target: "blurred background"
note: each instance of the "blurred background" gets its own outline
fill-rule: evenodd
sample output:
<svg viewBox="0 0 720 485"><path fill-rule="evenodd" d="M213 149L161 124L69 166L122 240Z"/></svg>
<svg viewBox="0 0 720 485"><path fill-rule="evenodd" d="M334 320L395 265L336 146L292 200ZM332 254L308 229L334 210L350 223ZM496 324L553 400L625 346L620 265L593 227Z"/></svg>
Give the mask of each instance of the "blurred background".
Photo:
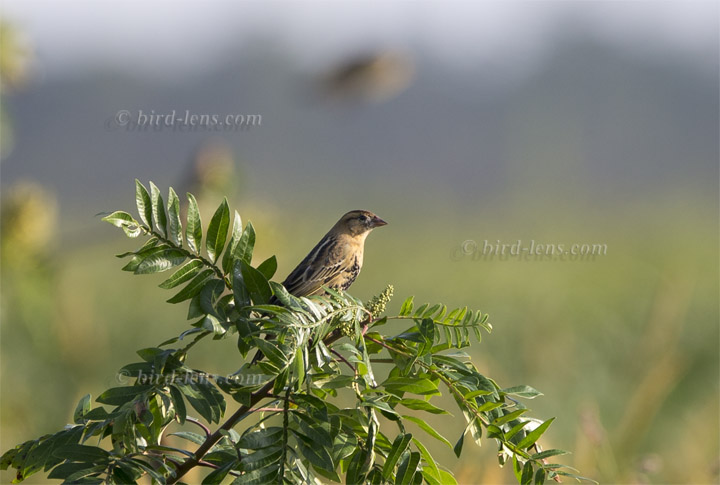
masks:
<svg viewBox="0 0 720 485"><path fill-rule="evenodd" d="M49 2L14 0L0 6L2 254L0 420L2 449L56 430L69 421L78 398L116 385L115 370L137 359L134 350L156 344L187 329L186 307L163 303L171 295L157 286L164 276L138 277L119 271L124 263L112 256L136 246L95 214L134 207L134 179L197 194L207 222L223 195L258 230L257 261L277 254L280 281L343 212L358 208L373 210L391 224L369 236L363 272L351 292L365 301L391 283L395 288L394 311L404 298L478 308L489 314L495 331L470 349L478 368L504 386L530 384L546 394L528 403L538 418L558 417L545 438L545 447L573 450L563 461L602 483L717 483L719 470L718 193L718 3L713 1L614 1L333 3L325 2ZM457 250L468 240L478 243L605 244L606 254L580 258L484 258ZM461 460L440 445L431 450L464 484L513 482L512 470L497 468L493 443L478 449L467 446ZM133 120L141 114L260 115L260 122L237 128L123 125L118 113L125 109ZM232 339L201 347L190 364L222 375L240 367ZM453 442L465 426L458 415L451 421L433 420Z"/></svg>

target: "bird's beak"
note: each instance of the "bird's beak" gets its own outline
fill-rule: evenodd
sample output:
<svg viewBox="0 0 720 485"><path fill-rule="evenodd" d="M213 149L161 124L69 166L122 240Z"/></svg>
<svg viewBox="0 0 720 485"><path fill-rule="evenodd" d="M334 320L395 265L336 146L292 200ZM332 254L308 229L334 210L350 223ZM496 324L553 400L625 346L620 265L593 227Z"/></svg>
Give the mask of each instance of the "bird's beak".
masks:
<svg viewBox="0 0 720 485"><path fill-rule="evenodd" d="M378 216L374 216L372 220L371 219L372 227L378 227L383 226L389 224Z"/></svg>

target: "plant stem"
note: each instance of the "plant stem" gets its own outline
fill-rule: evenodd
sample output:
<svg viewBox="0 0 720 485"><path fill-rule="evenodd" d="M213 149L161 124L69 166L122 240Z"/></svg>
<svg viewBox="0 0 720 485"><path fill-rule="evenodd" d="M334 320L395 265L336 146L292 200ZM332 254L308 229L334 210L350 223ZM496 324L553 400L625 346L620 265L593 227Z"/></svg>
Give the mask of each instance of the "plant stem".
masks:
<svg viewBox="0 0 720 485"><path fill-rule="evenodd" d="M228 289L232 290L232 287L229 281L217 266L207 259L201 256L199 252L196 254L191 251L184 248L184 247L175 245L172 241L153 230L150 230L147 226L141 225L141 227L145 228L150 235L154 236L167 245L182 252L190 259L198 259L206 266L213 270L216 274L223 282Z"/></svg>
<svg viewBox="0 0 720 485"><path fill-rule="evenodd" d="M167 484L174 484L190 470L198 465L207 452L223 437L222 431L229 431L253 406L266 397L273 388L275 380L273 379L257 391L251 394L250 401L250 405L243 405L227 420L222 424L220 428L210 435L200 446L196 451L193 457L182 463L177 469L174 475L168 479Z"/></svg>
<svg viewBox="0 0 720 485"><path fill-rule="evenodd" d="M285 395L283 411L283 426L282 449L282 454L280 462L280 469L278 475L278 481L281 485L284 483L285 465L287 459L287 455L289 432L288 434L289 426L289 408L291 392L292 387L288 385Z"/></svg>
<svg viewBox="0 0 720 485"><path fill-rule="evenodd" d="M186 421L190 422L202 428L206 436L207 437L205 438L210 437L211 433L210 429L203 424L203 423L196 419L188 416L187 418L186 416Z"/></svg>
<svg viewBox="0 0 720 485"><path fill-rule="evenodd" d="M217 442L221 440L223 436L222 431L228 431L242 418L259 402L263 399L270 397L275 383L275 378L264 385L264 386L250 395L250 404L242 406L213 433L207 437L205 441L201 444L192 457L187 460L177 467L174 475L168 478L167 484L172 484L176 483L193 468L199 465L203 458ZM324 343L327 345L341 338L343 334L336 330L331 333L324 339ZM289 401L289 396L285 395L286 405Z"/></svg>

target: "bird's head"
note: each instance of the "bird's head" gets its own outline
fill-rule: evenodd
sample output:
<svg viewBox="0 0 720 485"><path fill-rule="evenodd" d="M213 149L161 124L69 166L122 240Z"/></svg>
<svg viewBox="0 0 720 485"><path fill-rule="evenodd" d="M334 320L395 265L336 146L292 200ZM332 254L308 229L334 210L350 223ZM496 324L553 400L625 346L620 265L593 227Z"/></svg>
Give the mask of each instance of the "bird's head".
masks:
<svg viewBox="0 0 720 485"><path fill-rule="evenodd" d="M343 215L336 225L336 229L352 236L356 236L368 233L373 229L388 224L385 221L373 213L365 210L354 210Z"/></svg>

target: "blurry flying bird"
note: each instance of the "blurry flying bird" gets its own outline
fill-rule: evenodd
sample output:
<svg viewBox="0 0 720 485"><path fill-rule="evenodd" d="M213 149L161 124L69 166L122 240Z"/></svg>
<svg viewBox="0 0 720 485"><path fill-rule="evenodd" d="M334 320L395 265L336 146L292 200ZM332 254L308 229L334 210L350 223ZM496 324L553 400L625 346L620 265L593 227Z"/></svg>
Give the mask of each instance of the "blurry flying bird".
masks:
<svg viewBox="0 0 720 485"><path fill-rule="evenodd" d="M343 99L367 101L384 101L395 96L408 87L412 80L414 72L414 67L412 61L409 57L397 52L384 51L382 52L374 52L355 56L338 65L324 76L323 83L323 91L332 99Z"/></svg>

